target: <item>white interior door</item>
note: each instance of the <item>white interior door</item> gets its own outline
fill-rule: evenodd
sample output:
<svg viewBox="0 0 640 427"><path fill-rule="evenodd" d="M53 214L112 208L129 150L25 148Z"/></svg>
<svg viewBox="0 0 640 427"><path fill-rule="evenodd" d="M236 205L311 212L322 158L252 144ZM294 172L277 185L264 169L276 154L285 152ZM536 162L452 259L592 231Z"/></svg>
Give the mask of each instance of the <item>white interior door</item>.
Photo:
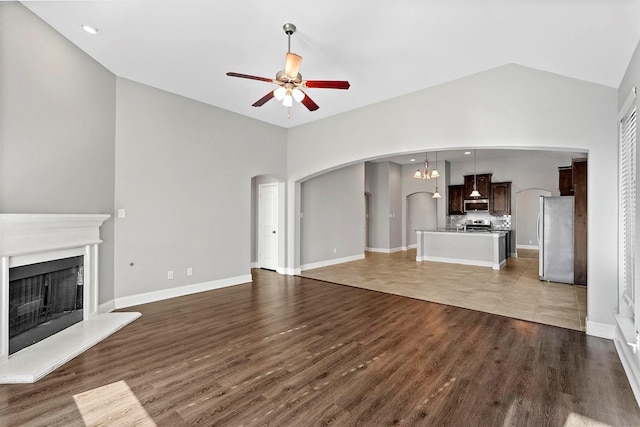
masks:
<svg viewBox="0 0 640 427"><path fill-rule="evenodd" d="M276 270L277 266L278 244L278 186L275 182L274 184L264 184L259 186L259 222L258 245L258 263L260 268Z"/></svg>

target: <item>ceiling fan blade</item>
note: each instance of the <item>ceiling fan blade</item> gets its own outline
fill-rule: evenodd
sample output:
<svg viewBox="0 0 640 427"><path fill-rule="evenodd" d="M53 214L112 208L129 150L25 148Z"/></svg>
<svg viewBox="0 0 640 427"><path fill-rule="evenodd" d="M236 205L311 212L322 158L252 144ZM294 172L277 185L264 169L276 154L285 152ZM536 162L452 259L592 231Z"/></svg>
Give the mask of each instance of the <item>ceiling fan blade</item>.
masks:
<svg viewBox="0 0 640 427"><path fill-rule="evenodd" d="M268 93L253 104L251 105L254 107L259 107L263 105L268 101L273 98L274 98L274 94L273 91L268 92Z"/></svg>
<svg viewBox="0 0 640 427"><path fill-rule="evenodd" d="M305 96L301 101L301 103L310 111L314 111L320 108L319 107L305 92Z"/></svg>
<svg viewBox="0 0 640 427"><path fill-rule="evenodd" d="M274 81L273 79L262 77L245 74L238 73L232 72L227 72L226 74L227 76L236 77L255 80L268 82L273 83Z"/></svg>
<svg viewBox="0 0 640 427"><path fill-rule="evenodd" d="M304 82L304 86L310 88L319 88L340 89L347 89L351 86L348 81L323 80L308 80Z"/></svg>
<svg viewBox="0 0 640 427"><path fill-rule="evenodd" d="M295 79L298 75L302 60L302 57L294 53L287 53L286 56L285 71L285 75L290 78Z"/></svg>

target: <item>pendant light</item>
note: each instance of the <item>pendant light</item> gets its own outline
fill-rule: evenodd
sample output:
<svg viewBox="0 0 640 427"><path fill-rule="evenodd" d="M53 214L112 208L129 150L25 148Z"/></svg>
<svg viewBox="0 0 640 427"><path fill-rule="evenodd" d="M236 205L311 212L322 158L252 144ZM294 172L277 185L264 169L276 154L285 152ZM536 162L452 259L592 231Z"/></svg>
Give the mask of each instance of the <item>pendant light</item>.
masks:
<svg viewBox="0 0 640 427"><path fill-rule="evenodd" d="M441 198L441 196L439 192L438 191L438 187L436 184L436 189L433 195L432 196L433 199L437 199Z"/></svg>
<svg viewBox="0 0 640 427"><path fill-rule="evenodd" d="M470 197L472 197L476 198L481 197L481 195L478 191L477 188L477 184L476 165L476 150L474 150L474 181L473 190L470 195Z"/></svg>
<svg viewBox="0 0 640 427"><path fill-rule="evenodd" d="M435 157L435 164L434 168L431 172L430 174L431 178L438 178L440 175L437 169L437 152L436 150Z"/></svg>
<svg viewBox="0 0 640 427"><path fill-rule="evenodd" d="M435 178L436 178L436 185L434 194L432 196L433 199L438 199L442 197L438 191L438 179L437 179L440 175L437 170L437 169L433 169L432 173L431 171L431 176ZM436 150L436 154L435 167L437 168L437 152Z"/></svg>

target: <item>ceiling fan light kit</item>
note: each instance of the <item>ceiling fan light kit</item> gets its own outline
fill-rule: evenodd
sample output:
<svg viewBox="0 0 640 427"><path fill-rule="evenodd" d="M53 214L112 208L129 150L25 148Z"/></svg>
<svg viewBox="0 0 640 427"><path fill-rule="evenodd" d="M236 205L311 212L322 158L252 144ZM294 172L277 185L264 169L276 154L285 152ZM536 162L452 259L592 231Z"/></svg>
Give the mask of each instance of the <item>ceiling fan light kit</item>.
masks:
<svg viewBox="0 0 640 427"><path fill-rule="evenodd" d="M253 104L254 107L259 107L263 105L272 98L282 102L285 107L291 107L293 104L293 100L302 104L310 111L315 111L320 107L300 88L308 88L347 89L351 86L348 81L321 80L310 80L304 81L299 71L303 57L291 52L291 36L296 30L295 24L289 23L285 23L283 28L288 37L288 50L285 60L285 68L277 73L275 79L232 72L227 72L227 76L263 81L273 83L279 86L276 90L271 91Z"/></svg>

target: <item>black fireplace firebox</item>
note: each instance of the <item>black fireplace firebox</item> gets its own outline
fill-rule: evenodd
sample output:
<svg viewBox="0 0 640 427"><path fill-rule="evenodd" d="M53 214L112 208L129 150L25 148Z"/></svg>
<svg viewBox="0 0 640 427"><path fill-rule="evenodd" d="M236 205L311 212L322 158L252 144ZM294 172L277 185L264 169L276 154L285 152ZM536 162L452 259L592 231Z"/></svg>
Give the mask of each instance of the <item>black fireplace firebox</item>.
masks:
<svg viewBox="0 0 640 427"><path fill-rule="evenodd" d="M72 257L18 267L10 268L9 274L9 355L44 339L76 323L83 320L83 293L84 277L83 256Z"/></svg>

